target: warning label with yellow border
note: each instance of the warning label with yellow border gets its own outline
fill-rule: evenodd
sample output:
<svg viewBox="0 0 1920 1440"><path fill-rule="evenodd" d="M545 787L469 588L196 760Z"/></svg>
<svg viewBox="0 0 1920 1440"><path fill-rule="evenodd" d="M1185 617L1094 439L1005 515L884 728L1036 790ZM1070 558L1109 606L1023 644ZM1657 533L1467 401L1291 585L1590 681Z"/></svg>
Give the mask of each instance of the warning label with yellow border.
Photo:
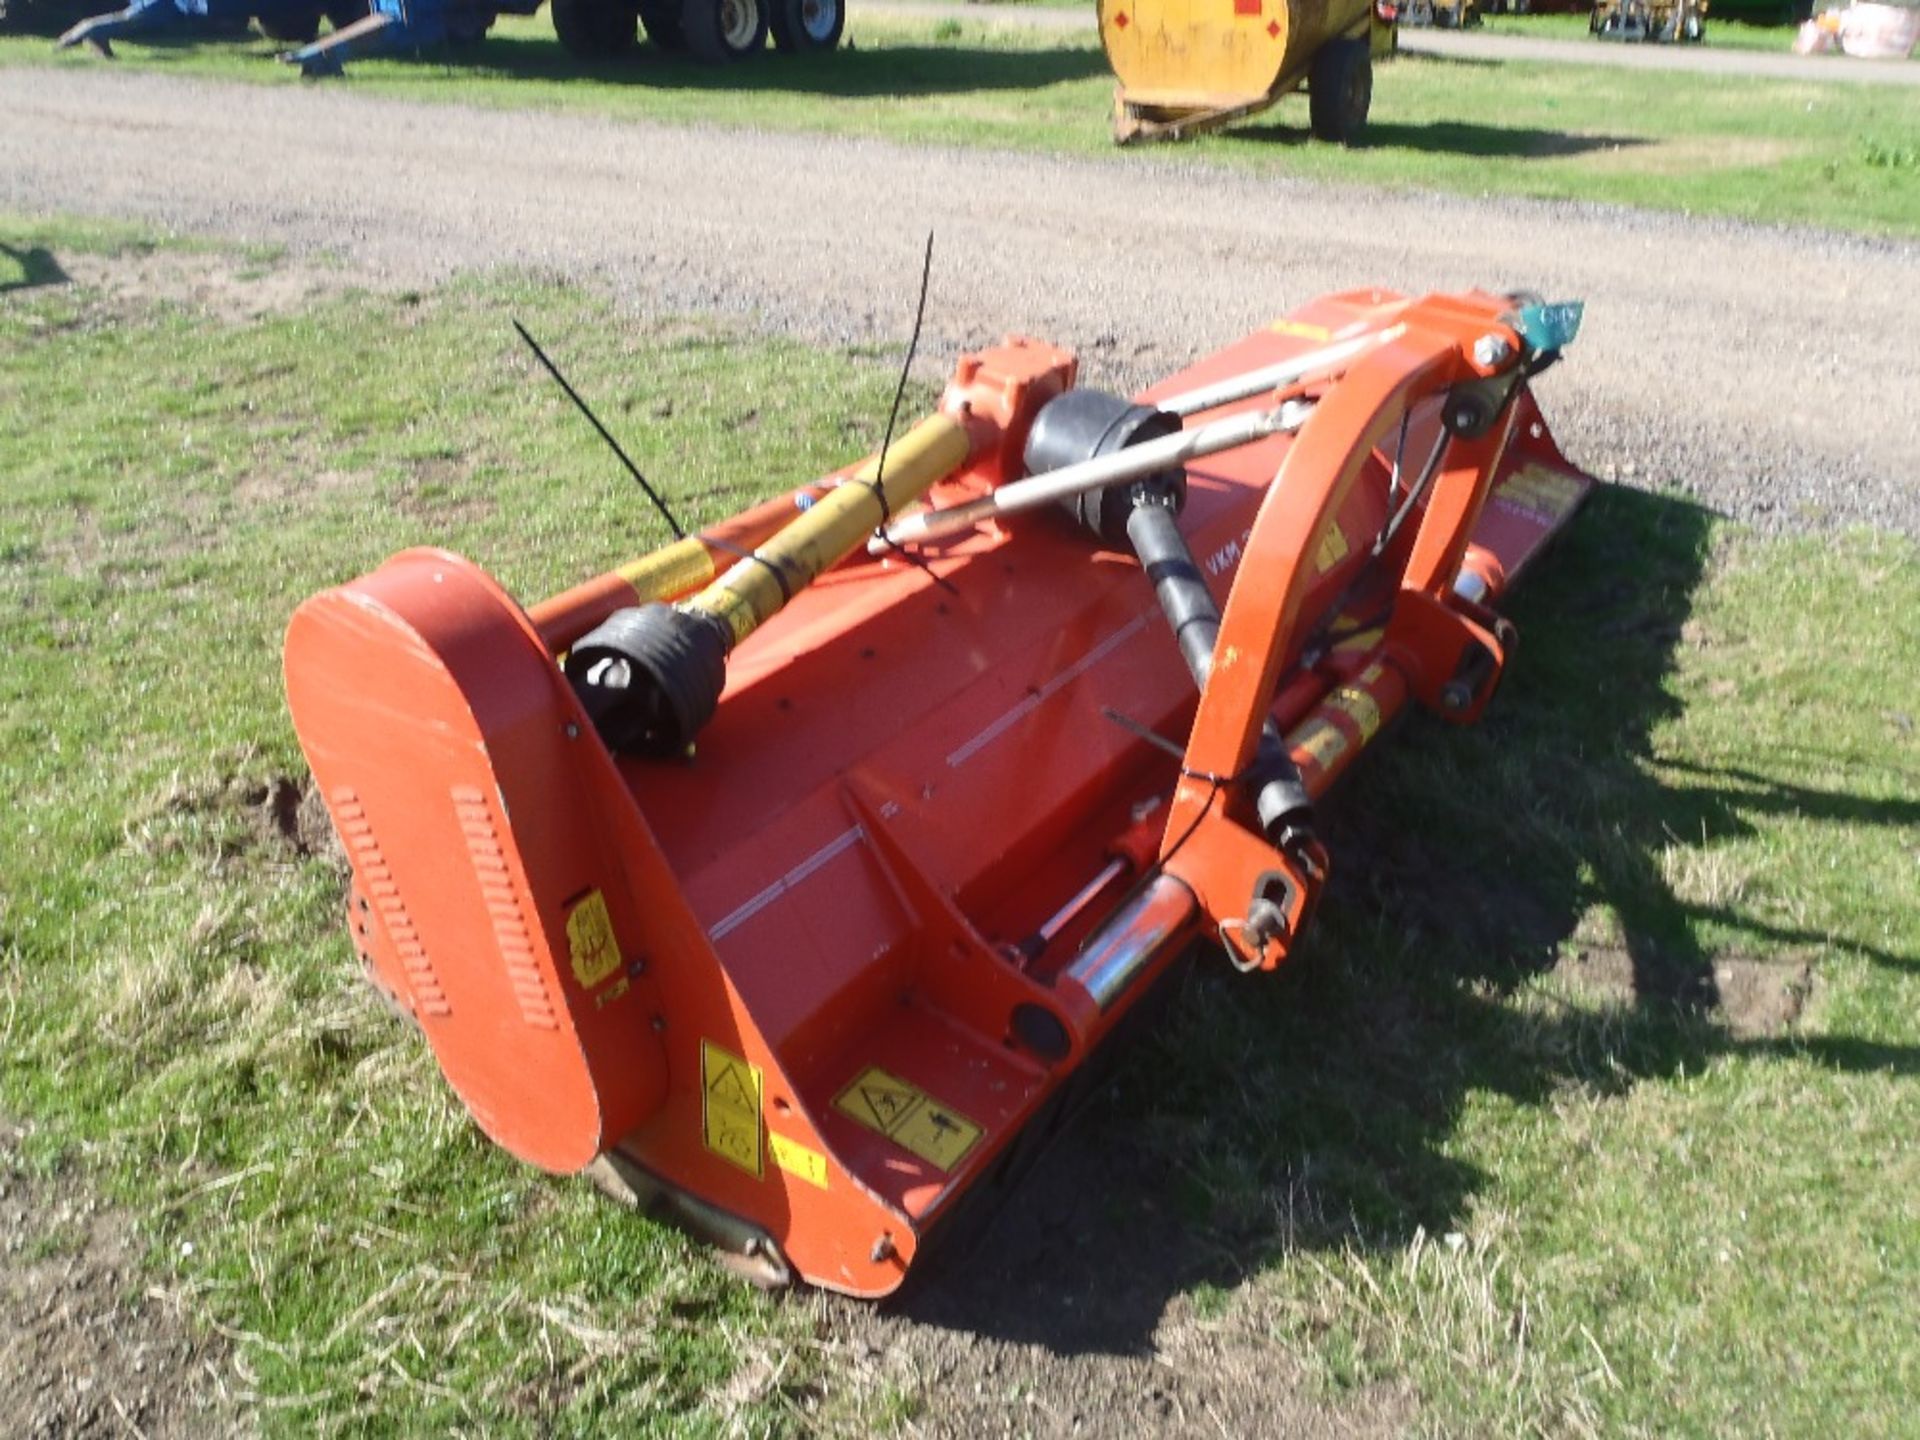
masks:
<svg viewBox="0 0 1920 1440"><path fill-rule="evenodd" d="M604 896L598 889L592 889L568 914L566 924L572 970L581 987L591 989L619 970L621 956Z"/></svg>
<svg viewBox="0 0 1920 1440"><path fill-rule="evenodd" d="M706 1148L758 1178L764 1178L762 1110L763 1078L760 1069L703 1038L701 1045L703 1104L703 1141Z"/></svg>
<svg viewBox="0 0 1920 1440"><path fill-rule="evenodd" d="M1316 550L1316 574L1324 574L1344 559L1350 552L1350 547L1344 532L1336 521L1328 526Z"/></svg>
<svg viewBox="0 0 1920 1440"><path fill-rule="evenodd" d="M945 1172L950 1172L982 1137L982 1128L906 1081L878 1067L869 1067L841 1092L834 1102L835 1109Z"/></svg>
<svg viewBox="0 0 1920 1440"><path fill-rule="evenodd" d="M1572 511L1585 493L1585 486L1577 478L1538 463L1530 463L1509 476L1494 492L1494 500L1502 506L1519 512L1544 525L1556 524Z"/></svg>

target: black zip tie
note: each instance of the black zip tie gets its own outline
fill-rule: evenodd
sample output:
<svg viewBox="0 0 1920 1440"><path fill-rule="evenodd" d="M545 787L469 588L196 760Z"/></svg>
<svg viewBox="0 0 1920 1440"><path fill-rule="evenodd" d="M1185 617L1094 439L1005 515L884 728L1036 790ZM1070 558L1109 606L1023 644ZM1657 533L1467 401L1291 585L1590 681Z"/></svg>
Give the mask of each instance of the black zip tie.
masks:
<svg viewBox="0 0 1920 1440"><path fill-rule="evenodd" d="M1218 790L1239 785L1253 769L1252 762L1236 775L1222 776L1214 772L1191 769L1184 764L1186 750L1178 743L1111 707L1101 707L1103 717L1142 740L1150 743L1181 762L1179 773L1183 778L1207 781Z"/></svg>
<svg viewBox="0 0 1920 1440"><path fill-rule="evenodd" d="M884 490L885 467L900 408L921 334L929 288L934 232L930 230L927 237L923 260L923 268L913 329L893 400L873 480L863 482L878 501L882 512L881 533L892 519L890 505Z"/></svg>
<svg viewBox="0 0 1920 1440"><path fill-rule="evenodd" d="M657 493L624 450L537 342L517 319L512 319L512 325L537 358L574 404L592 425L660 513L677 540L687 538L685 532L662 497Z"/></svg>
<svg viewBox="0 0 1920 1440"><path fill-rule="evenodd" d="M892 519L890 505L884 489L885 466L903 398L921 334L929 288L934 234L930 229L926 242L916 316L905 359L893 399L881 448L876 463L874 480L860 482L875 496L882 513L882 522L872 533L892 552L899 555L927 575L940 588L957 597L958 589L935 571L924 557L903 547L885 532Z"/></svg>
<svg viewBox="0 0 1920 1440"><path fill-rule="evenodd" d="M791 601L794 593L784 570L756 550L751 551L733 542L703 533L698 537L703 543L739 559L757 564L772 574L783 595L783 604Z"/></svg>

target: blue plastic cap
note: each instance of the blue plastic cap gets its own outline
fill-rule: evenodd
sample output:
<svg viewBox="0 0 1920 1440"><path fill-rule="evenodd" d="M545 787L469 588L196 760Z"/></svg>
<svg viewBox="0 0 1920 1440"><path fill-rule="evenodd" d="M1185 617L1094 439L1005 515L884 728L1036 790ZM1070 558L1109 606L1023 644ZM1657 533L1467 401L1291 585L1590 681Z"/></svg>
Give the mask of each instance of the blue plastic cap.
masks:
<svg viewBox="0 0 1920 1440"><path fill-rule="evenodd" d="M1560 351L1577 337L1583 317L1584 304L1581 300L1527 305L1520 309L1515 320L1515 327L1529 347L1536 352L1549 353Z"/></svg>

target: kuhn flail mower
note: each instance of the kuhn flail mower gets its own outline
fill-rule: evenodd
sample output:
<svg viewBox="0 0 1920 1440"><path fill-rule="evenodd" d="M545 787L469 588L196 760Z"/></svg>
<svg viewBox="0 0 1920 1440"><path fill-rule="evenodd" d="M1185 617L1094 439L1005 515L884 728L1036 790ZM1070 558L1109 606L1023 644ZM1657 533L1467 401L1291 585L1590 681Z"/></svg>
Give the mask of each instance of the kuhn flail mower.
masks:
<svg viewBox="0 0 1920 1440"><path fill-rule="evenodd" d="M285 645L291 713L353 868L352 934L375 983L416 1021L476 1122L522 1159L669 1204L768 1281L792 1276L862 1297L891 1293L960 1210L1003 1190L1056 1130L1115 1030L1194 941L1214 941L1238 970L1273 971L1297 945L1329 870L1313 806L1410 703L1467 724L1489 703L1514 643L1494 606L1594 484L1554 447L1526 383L1571 337L1579 309L1478 293L1412 299L1369 290L1322 299L1131 401L1076 386L1072 353L1018 338L960 360L936 412L870 458L525 609L473 564L440 549L415 549L299 608Z"/></svg>

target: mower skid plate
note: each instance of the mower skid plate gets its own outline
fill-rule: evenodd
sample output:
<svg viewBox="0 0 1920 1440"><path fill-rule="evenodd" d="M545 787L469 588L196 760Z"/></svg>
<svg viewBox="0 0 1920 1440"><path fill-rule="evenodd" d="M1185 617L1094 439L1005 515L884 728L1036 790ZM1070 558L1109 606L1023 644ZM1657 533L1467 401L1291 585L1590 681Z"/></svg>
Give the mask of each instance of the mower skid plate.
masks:
<svg viewBox="0 0 1920 1440"><path fill-rule="evenodd" d="M1197 799L1190 743L1234 658L1225 638L1204 703L1138 561L1051 513L1031 513L898 553L845 558L732 645L719 702L688 753L664 760L612 751L557 659L639 568L578 588L600 608L563 622L522 608L476 566L444 551L416 550L302 605L289 630L285 663L294 724L354 867L353 938L374 979L422 1029L450 1080L488 1135L532 1163L571 1173L614 1154L757 1251L768 1269L859 1296L891 1293L967 1192L997 1190L1144 994L1196 937L1226 933L1195 856L1220 852L1228 786ZM1487 702L1503 651L1494 605L1569 519L1593 483L1556 448L1523 384L1478 454L1484 474L1445 467L1382 562L1372 554L1418 458L1442 451L1441 394L1416 394L1326 492L1330 522L1308 544L1257 721L1271 719L1316 798L1404 704L1452 683L1468 719ZM1250 603L1235 582L1309 481L1287 467L1295 446L1331 445L1343 380L1334 380L1305 428L1189 462L1179 527L1231 633ZM970 429L969 457L925 493L935 508L976 500L1012 479L1031 416L1074 375L1065 353L1013 342L963 361L941 411ZM1144 393L1148 404L1424 313L1390 291L1356 291L1320 300ZM1492 296L1428 305L1434 325L1354 366L1353 375L1470 373L1448 326L1499 323ZM1407 567L1446 538L1417 628L1383 564ZM1394 647L1451 625L1464 637L1437 678ZM1254 395L1184 418L1189 428L1273 401ZM852 468L794 494L796 516L845 483ZM1465 518L1451 539L1420 528L1450 504ZM1177 831L1193 804L1209 807L1192 848ZM778 507L748 514L760 533L783 522ZM1292 851L1274 864L1319 873Z"/></svg>

